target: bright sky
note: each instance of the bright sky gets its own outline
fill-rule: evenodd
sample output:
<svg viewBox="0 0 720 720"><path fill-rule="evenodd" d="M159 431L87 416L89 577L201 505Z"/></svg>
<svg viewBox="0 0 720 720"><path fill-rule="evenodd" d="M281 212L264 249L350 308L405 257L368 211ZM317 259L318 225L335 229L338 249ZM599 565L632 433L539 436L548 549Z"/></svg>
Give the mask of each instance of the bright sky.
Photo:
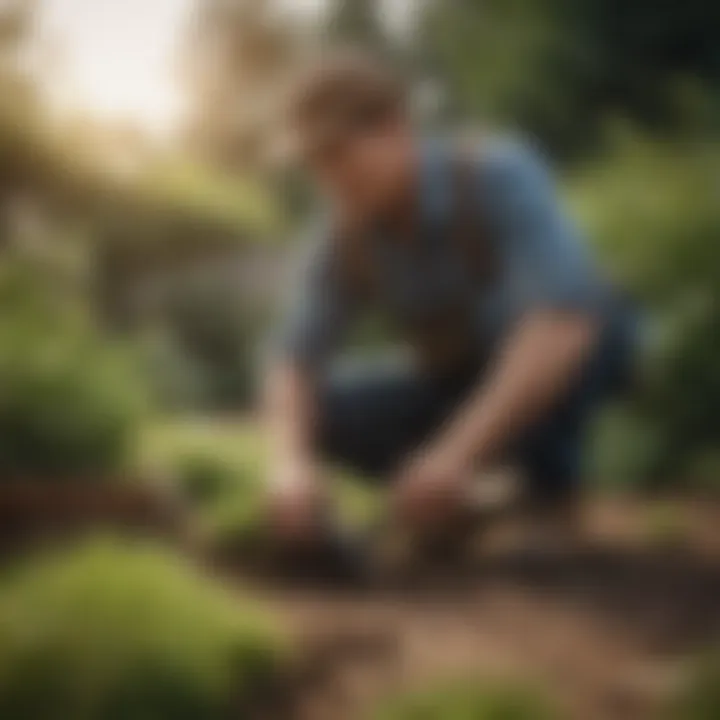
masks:
<svg viewBox="0 0 720 720"><path fill-rule="evenodd" d="M41 0L40 26L42 31L59 44L62 60L52 79L53 97L62 107L87 111L101 118L133 121L151 133L162 135L172 130L182 113L183 95L175 74L177 49L183 40L187 22L195 0ZM305 12L316 10L327 0L284 0L288 8ZM385 0L392 17L405 15L416 0Z"/></svg>

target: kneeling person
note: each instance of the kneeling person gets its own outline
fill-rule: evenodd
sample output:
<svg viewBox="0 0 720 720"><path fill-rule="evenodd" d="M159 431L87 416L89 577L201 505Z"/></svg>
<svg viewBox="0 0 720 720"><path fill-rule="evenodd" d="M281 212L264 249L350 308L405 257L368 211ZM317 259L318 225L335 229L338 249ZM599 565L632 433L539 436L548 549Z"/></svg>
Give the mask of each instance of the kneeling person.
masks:
<svg viewBox="0 0 720 720"><path fill-rule="evenodd" d="M548 507L573 498L579 483L581 449L589 417L622 378L632 346L632 321L622 302L597 271L581 238L560 207L548 170L535 152L519 143L486 139L464 155L443 139L422 137L410 119L401 85L371 58L348 55L329 60L300 83L291 108L291 122L304 163L329 200L330 214L318 229L297 296L279 331L267 380L268 429L273 439L275 516L280 530L293 539L314 533L324 494L322 465L328 458L392 483L398 519L422 528L453 522L481 470L507 457L522 467L530 498ZM351 325L368 309L382 313L401 332L413 351L412 362L391 365L359 362L352 372L334 373L330 361Z"/></svg>

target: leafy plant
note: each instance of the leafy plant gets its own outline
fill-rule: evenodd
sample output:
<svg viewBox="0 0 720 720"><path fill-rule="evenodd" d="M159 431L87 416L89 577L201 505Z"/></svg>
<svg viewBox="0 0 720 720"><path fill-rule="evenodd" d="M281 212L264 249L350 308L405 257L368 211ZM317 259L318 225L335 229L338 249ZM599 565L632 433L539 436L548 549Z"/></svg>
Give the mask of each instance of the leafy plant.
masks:
<svg viewBox="0 0 720 720"><path fill-rule="evenodd" d="M204 537L212 549L229 556L244 555L253 560L263 550L269 538L264 506L265 495L259 490L238 492L233 495L224 497L223 501L214 503L203 512L201 520Z"/></svg>
<svg viewBox="0 0 720 720"><path fill-rule="evenodd" d="M568 185L575 208L608 260L623 287L634 295L643 317L641 341L645 347L639 412L634 420L636 449L628 435L623 454L636 456L646 475L657 482L682 476L695 459L716 447L720 429L716 410L720 396L716 358L720 347L720 320L717 297L720 262L718 243L714 241L720 231L720 215L713 192L717 151L713 145L689 141L663 142L647 140L628 130L617 133L615 153L598 162L590 164Z"/></svg>
<svg viewBox="0 0 720 720"><path fill-rule="evenodd" d="M175 473L181 490L190 500L201 503L217 500L223 496L233 492L243 479L238 468L222 456L197 451L181 455L175 462Z"/></svg>
<svg viewBox="0 0 720 720"><path fill-rule="evenodd" d="M103 477L117 473L126 463L147 404L143 383L128 352L101 334L77 308L37 286L43 279L1 267L0 272L0 296L4 309L0 322L0 472L3 476L64 477L68 476Z"/></svg>
<svg viewBox="0 0 720 720"><path fill-rule="evenodd" d="M282 666L285 655L284 642L271 621L259 608L225 589L180 558L148 545L124 545L104 539L20 569L4 583L0 609L0 716L28 720L124 720L141 717L156 720L212 720L231 717L230 710L242 709Z"/></svg>

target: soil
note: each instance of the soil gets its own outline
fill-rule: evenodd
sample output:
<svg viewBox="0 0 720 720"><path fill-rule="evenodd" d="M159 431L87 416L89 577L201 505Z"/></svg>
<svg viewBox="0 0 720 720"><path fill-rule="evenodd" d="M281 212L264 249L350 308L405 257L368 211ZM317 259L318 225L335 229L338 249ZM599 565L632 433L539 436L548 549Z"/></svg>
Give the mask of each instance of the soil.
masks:
<svg viewBox="0 0 720 720"><path fill-rule="evenodd" d="M305 669L289 707L282 714L297 720L351 720L372 717L372 709L382 697L450 678L517 678L543 688L556 700L564 717L574 720L643 720L657 717L680 680L685 659L720 639L720 505L676 500L654 511L645 503L593 502L581 543L544 556L530 556L509 545L489 546L462 566L427 574L402 588L382 588L356 593L314 589L257 589L286 619L299 638ZM672 512L673 522L651 519ZM267 716L277 720L280 712Z"/></svg>
<svg viewBox="0 0 720 720"><path fill-rule="evenodd" d="M97 477L59 481L51 476L43 478L4 478L0 487L0 561L43 547L52 547L62 541L75 539L102 529L116 530L126 534L166 538L178 542L182 541L188 525L187 514L178 499L166 488L143 480Z"/></svg>

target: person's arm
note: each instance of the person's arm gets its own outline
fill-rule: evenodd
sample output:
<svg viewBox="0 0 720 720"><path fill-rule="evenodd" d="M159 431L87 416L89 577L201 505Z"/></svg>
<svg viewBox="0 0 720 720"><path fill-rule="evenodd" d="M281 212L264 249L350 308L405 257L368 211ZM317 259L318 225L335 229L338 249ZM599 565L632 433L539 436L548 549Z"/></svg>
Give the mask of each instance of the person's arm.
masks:
<svg viewBox="0 0 720 720"><path fill-rule="evenodd" d="M496 454L504 448L508 440L516 436L541 416L572 384L594 345L598 334L598 322L589 316L550 310L540 310L527 315L507 340L488 379L476 388L437 441L440 453L448 453L448 462L460 467L491 462Z"/></svg>
<svg viewBox="0 0 720 720"><path fill-rule="evenodd" d="M307 500L321 492L318 480L319 473L315 455L316 404L316 379L324 364L337 347L351 317L352 303L334 267L330 246L325 240L308 259L308 265L301 270L299 286L292 293L285 316L274 339L264 389L264 418L269 444L271 489L274 494L290 500L288 505L308 505Z"/></svg>
<svg viewBox="0 0 720 720"><path fill-rule="evenodd" d="M531 153L518 151L494 161L485 171L483 191L485 204L491 203L502 245L503 290L514 300L517 320L501 344L494 365L438 435L420 455L412 460L401 476L406 487L426 483L442 485L444 477L450 485L470 475L473 467L491 462L524 430L559 401L579 372L596 342L600 328L600 290L580 240L561 210L551 182L541 163Z"/></svg>
<svg viewBox="0 0 720 720"><path fill-rule="evenodd" d="M310 374L292 360L281 360L271 368L266 379L264 402L265 417L271 448L271 457L277 466L284 467L300 466L307 467L313 463L313 439L315 420L315 388ZM282 471L273 478L276 483L283 485L292 481L292 477L288 477L286 472Z"/></svg>

